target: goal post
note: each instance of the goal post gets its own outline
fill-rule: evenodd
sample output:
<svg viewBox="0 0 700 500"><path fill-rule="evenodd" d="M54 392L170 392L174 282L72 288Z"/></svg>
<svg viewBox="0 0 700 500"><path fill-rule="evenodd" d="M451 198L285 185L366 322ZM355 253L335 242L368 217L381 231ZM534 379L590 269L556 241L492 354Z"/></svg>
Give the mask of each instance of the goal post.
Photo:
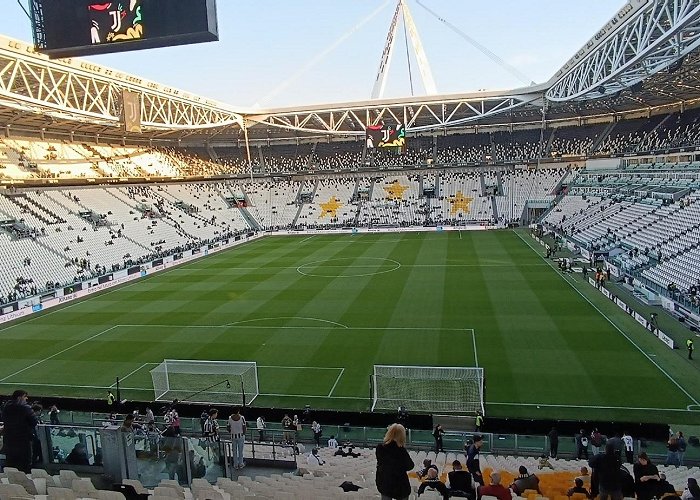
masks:
<svg viewBox="0 0 700 500"><path fill-rule="evenodd" d="M150 371L155 395L155 401L172 401L176 399L183 401L197 403L238 405L249 406L259 393L257 366L256 362L240 361L176 360L171 359L166 359Z"/></svg>
<svg viewBox="0 0 700 500"><path fill-rule="evenodd" d="M479 412L484 413L484 368L472 367L403 366L397 365L374 365L372 380L372 410L387 410L396 411L402 406L411 412L434 413L438 412L475 414Z"/></svg>

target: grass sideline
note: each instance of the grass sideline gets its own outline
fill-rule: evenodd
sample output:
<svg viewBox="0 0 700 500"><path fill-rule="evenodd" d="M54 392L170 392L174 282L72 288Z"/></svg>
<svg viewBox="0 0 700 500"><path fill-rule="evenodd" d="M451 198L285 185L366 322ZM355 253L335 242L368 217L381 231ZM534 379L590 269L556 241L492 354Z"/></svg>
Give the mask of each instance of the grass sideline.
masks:
<svg viewBox="0 0 700 500"><path fill-rule="evenodd" d="M299 408L306 404L319 408L366 410L369 406L369 378L373 364L473 366L476 361L486 369L488 416L690 423L698 420L698 412L686 410L700 398L691 368L678 369L659 342L592 290L553 269L526 233L507 231L447 233L392 233L361 235L320 235L312 237L270 237L198 260L114 290L0 328L0 390L6 393L22 385L35 395L65 395L101 398L119 375L126 398L148 400L153 398L148 369L166 358L254 360L260 365L260 396L253 405Z"/></svg>

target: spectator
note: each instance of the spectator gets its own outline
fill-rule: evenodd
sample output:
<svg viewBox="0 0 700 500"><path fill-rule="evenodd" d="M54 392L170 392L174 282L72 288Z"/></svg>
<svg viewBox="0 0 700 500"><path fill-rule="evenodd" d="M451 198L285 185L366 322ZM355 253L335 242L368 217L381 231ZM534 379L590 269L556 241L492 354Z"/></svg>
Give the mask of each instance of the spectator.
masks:
<svg viewBox="0 0 700 500"><path fill-rule="evenodd" d="M594 455L599 454L602 450L603 441L603 437L596 427L591 433L590 439L591 449Z"/></svg>
<svg viewBox="0 0 700 500"><path fill-rule="evenodd" d="M581 459L584 458L588 461L588 439L583 429L581 429L578 434L577 433L575 437L575 441L577 452L577 459Z"/></svg>
<svg viewBox="0 0 700 500"><path fill-rule="evenodd" d="M50 422L51 425L60 425L59 413L60 413L56 405L52 405L50 408L49 412Z"/></svg>
<svg viewBox="0 0 700 500"><path fill-rule="evenodd" d="M676 491L673 485L668 482L664 473L659 474L660 479L658 484L658 488L656 492L656 498L662 498L667 495L671 495L676 496Z"/></svg>
<svg viewBox="0 0 700 500"><path fill-rule="evenodd" d="M679 449L678 438L672 435L669 439L667 443L667 457L665 463L666 466L673 465L677 466L680 465L679 456Z"/></svg>
<svg viewBox="0 0 700 500"><path fill-rule="evenodd" d="M436 465L432 463L431 459L426 458L423 462L423 466L417 473L418 479L422 479L427 476L428 473L430 469L433 469L439 472L437 467Z"/></svg>
<svg viewBox="0 0 700 500"><path fill-rule="evenodd" d="M510 490L504 487L500 484L501 480L500 474L497 472L493 472L490 477L490 485L486 486L481 485L478 489L478 499L486 495L495 497L499 500L511 500L512 496Z"/></svg>
<svg viewBox="0 0 700 500"><path fill-rule="evenodd" d="M534 474L529 474L527 468L524 466L519 466L519 476L516 478L511 486L512 491L519 496L526 490L535 490L538 494L542 494L539 488L539 478Z"/></svg>
<svg viewBox="0 0 700 500"><path fill-rule="evenodd" d="M680 466L684 466L684 458L687 447L687 442L684 436L683 432L679 431L677 434L678 452L678 461Z"/></svg>
<svg viewBox="0 0 700 500"><path fill-rule="evenodd" d="M320 448L320 441L322 434L322 430L321 426L317 421L313 421L311 427L312 433L313 431L314 441L315 443L317 448Z"/></svg>
<svg viewBox="0 0 700 500"><path fill-rule="evenodd" d="M23 390L15 390L11 399L5 406L2 411L4 422L4 452L6 457L5 466L15 468L26 473L31 473L32 451L32 439L37 423L37 418L31 407L27 404L28 394Z"/></svg>
<svg viewBox="0 0 700 500"><path fill-rule="evenodd" d="M312 448L311 452L308 456L307 459L307 464L309 465L316 466L320 466L324 464L326 462L318 455L319 451L318 448Z"/></svg>
<svg viewBox="0 0 700 500"><path fill-rule="evenodd" d="M145 415L146 423L149 424L155 424L155 417L153 412L151 408L150 407L146 407L145 411Z"/></svg>
<svg viewBox="0 0 700 500"><path fill-rule="evenodd" d="M589 471L587 467L583 466L580 470L580 475L575 479L581 479L583 483L584 487L585 487L590 490L591 486L591 477L589 473Z"/></svg>
<svg viewBox="0 0 700 500"><path fill-rule="evenodd" d="M406 436L406 429L401 424L392 424L388 429L382 442L376 448L377 467L376 478L376 485L384 500L389 499L403 500L409 497L411 490L407 472L414 468L414 464L405 448Z"/></svg>
<svg viewBox="0 0 700 500"><path fill-rule="evenodd" d="M445 484L439 479L437 470L433 468L430 468L425 479L421 484L418 489L417 494L420 497L424 492L426 488L432 488L439 492L442 496L444 500L449 499L449 492Z"/></svg>
<svg viewBox="0 0 700 500"><path fill-rule="evenodd" d="M443 441L443 436L445 432L440 424L437 424L433 432L433 436L435 441L435 453L444 452Z"/></svg>
<svg viewBox="0 0 700 500"><path fill-rule="evenodd" d="M462 497L473 498L473 483L471 475L468 471L464 470L459 460L455 460L452 464L453 470L448 473L448 477L450 496L455 497Z"/></svg>
<svg viewBox="0 0 700 500"><path fill-rule="evenodd" d="M576 478L574 487L570 488L567 492L567 496L570 497L576 494L584 494L587 498L590 497L590 492L584 487L583 482L580 478Z"/></svg>
<svg viewBox="0 0 700 500"><path fill-rule="evenodd" d="M283 436L285 443L292 443L292 437L295 435L296 427L289 415L285 414L281 422L284 431Z"/></svg>
<svg viewBox="0 0 700 500"><path fill-rule="evenodd" d="M632 437L626 432L624 432L622 438L623 443L625 452L626 459L629 464L634 462L633 458L634 450L634 441Z"/></svg>
<svg viewBox="0 0 700 500"><path fill-rule="evenodd" d="M473 480L483 486L484 484L483 477L480 469L479 454L481 448L483 444L483 440L482 436L478 435L474 437L474 441L467 449L467 461L466 463L468 471L471 473Z"/></svg>
<svg viewBox="0 0 700 500"><path fill-rule="evenodd" d="M600 500L606 500L609 498L612 500L620 500L623 498L622 489L622 479L620 474L621 462L619 455L616 455L613 443L607 443L605 449L605 453L595 455L589 460L589 464L593 469L597 480L595 485L599 494Z"/></svg>
<svg viewBox="0 0 700 500"><path fill-rule="evenodd" d="M550 458L556 458L558 453L558 449L559 439L557 429L553 426L548 435L550 446Z"/></svg>
<svg viewBox="0 0 700 500"><path fill-rule="evenodd" d="M635 490L638 500L649 500L654 497L658 489L660 478L657 467L652 463L645 452L639 454L637 463L634 464L633 469L635 485Z"/></svg>
<svg viewBox="0 0 700 500"><path fill-rule="evenodd" d="M228 419L227 428L230 433L233 444L233 465L234 469L242 469L245 465L243 453L245 441L245 436L247 429L245 418L240 413L240 411L237 407Z"/></svg>
<svg viewBox="0 0 700 500"><path fill-rule="evenodd" d="M338 442L333 434L331 436L328 441L327 446L330 448L337 448L338 446Z"/></svg>
<svg viewBox="0 0 700 500"><path fill-rule="evenodd" d="M256 427L259 434L259 440L260 442L264 441L264 433L266 426L266 424L263 416L262 415L256 418Z"/></svg>
<svg viewBox="0 0 700 500"><path fill-rule="evenodd" d="M86 447L83 443L77 443L69 454L66 458L65 463L73 465L90 465Z"/></svg>
<svg viewBox="0 0 700 500"><path fill-rule="evenodd" d="M681 496L682 500L700 500L700 488L696 479L694 478L688 478L687 482L687 486L683 492Z"/></svg>
<svg viewBox="0 0 700 500"><path fill-rule="evenodd" d="M133 432L136 428L141 427L134 422L135 418L134 414L130 413L125 416L125 417L119 430L122 432Z"/></svg>

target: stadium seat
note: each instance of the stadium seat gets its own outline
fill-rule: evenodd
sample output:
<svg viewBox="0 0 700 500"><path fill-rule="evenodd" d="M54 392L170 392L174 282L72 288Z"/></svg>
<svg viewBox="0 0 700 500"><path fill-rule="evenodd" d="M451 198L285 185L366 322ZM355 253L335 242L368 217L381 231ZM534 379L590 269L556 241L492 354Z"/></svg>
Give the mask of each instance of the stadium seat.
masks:
<svg viewBox="0 0 700 500"><path fill-rule="evenodd" d="M75 500L78 498L76 494L72 489L61 487L48 487L47 490L48 499L53 500Z"/></svg>

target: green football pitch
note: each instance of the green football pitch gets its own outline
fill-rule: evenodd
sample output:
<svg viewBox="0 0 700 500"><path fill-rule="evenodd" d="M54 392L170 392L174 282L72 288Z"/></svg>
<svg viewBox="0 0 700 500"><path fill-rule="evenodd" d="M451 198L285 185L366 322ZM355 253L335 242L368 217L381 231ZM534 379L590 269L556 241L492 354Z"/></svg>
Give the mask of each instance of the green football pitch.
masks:
<svg viewBox="0 0 700 500"><path fill-rule="evenodd" d="M148 401L155 397L149 371L164 359L256 361L260 393L253 406L369 410L369 379L374 365L483 366L487 378L486 413L492 416L673 422L698 420L698 386L673 367L669 350L590 288L560 275L539 253L539 247L528 235L511 231L440 232L266 237L186 264L0 328L0 392L7 393L21 386L32 394L102 398L119 376L123 398Z"/></svg>

